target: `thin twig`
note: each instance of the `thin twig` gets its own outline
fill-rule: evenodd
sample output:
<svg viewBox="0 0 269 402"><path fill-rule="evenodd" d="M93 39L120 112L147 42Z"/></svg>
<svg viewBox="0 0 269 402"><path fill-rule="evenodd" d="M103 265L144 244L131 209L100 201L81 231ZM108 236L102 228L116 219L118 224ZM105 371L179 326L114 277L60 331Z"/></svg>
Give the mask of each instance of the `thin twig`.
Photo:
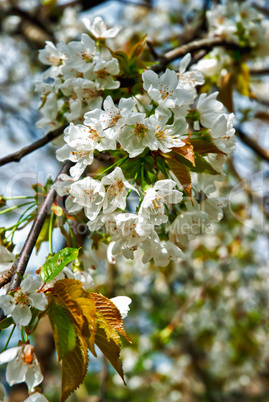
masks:
<svg viewBox="0 0 269 402"><path fill-rule="evenodd" d="M16 152L8 155L0 159L0 166L2 166L11 162L18 162L25 156L42 147L61 135L66 125L62 125L62 126L53 131L50 132L40 139L33 143L23 148Z"/></svg>
<svg viewBox="0 0 269 402"><path fill-rule="evenodd" d="M18 257L14 263L14 273L10 284L9 291L15 289L20 286L21 279L25 272L28 262L37 239L40 233L47 216L49 213L52 205L56 196L56 191L51 187L46 196L40 208L31 228L23 247ZM60 174L68 172L73 163L69 161L66 161L63 166L60 172L56 178L55 182L57 182ZM0 320L3 320L4 314L1 309L0 314Z"/></svg>
<svg viewBox="0 0 269 402"><path fill-rule="evenodd" d="M249 52L249 47L241 47L235 43L229 42L220 37L210 37L205 39L196 40L178 47L169 51L163 55L159 59L159 64L152 66L152 70L157 72L160 71L171 62L186 55L187 53L191 53L200 50L210 50L218 46L222 46L228 49L233 50L237 50L239 49L241 53Z"/></svg>

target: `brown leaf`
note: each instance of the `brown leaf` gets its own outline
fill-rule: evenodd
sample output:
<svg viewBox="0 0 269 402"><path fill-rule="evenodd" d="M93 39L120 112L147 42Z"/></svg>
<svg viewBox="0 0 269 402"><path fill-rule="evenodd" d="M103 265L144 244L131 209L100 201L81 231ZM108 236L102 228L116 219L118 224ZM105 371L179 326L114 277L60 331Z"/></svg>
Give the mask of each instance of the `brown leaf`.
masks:
<svg viewBox="0 0 269 402"><path fill-rule="evenodd" d="M95 302L92 294L88 293L87 297L81 297L75 299L81 309L83 314L84 320L81 330L81 334L86 342L87 346L93 355L97 357L94 346L95 341L96 325L96 318L97 320L96 313ZM86 291L84 295L86 296Z"/></svg>
<svg viewBox="0 0 269 402"><path fill-rule="evenodd" d="M192 139L194 140L190 140L190 141L193 146L194 153L195 152L201 154L201 155L209 153L224 154L226 154L225 153L218 149L216 145L212 142L207 141L200 139Z"/></svg>
<svg viewBox="0 0 269 402"><path fill-rule="evenodd" d="M94 348L96 325L96 313L95 302L94 298L90 292L85 291L82 287L82 283L78 281L71 279L65 279L56 282L54 287L54 291L65 304L66 307L69 311L76 323L80 330L81 334L84 338L87 345L92 354L96 357L96 353Z"/></svg>
<svg viewBox="0 0 269 402"><path fill-rule="evenodd" d="M122 335L131 343L131 342L127 336L123 326L123 321L121 315L119 311L112 301L101 294L93 293L92 292L93 297L94 297L96 309L102 316L105 320L111 327Z"/></svg>
<svg viewBox="0 0 269 402"><path fill-rule="evenodd" d="M193 146L188 140L184 146L180 147L176 147L172 149L172 151L180 155L191 162L194 167L195 165L195 163Z"/></svg>
<svg viewBox="0 0 269 402"><path fill-rule="evenodd" d="M60 402L64 402L70 395L74 390L78 388L80 384L82 384L87 372L88 361L88 357L87 346L85 341L82 336L77 335L75 348L62 359L62 390L60 400Z"/></svg>
<svg viewBox="0 0 269 402"><path fill-rule="evenodd" d="M58 302L62 307L66 309L74 322L80 328L82 328L84 322L83 317L82 311L78 303L74 299L74 295L79 298L83 293L82 284L78 281L71 279L64 279L55 282L54 287L54 293L58 298Z"/></svg>
<svg viewBox="0 0 269 402"><path fill-rule="evenodd" d="M183 187L187 194L193 203L192 193L191 182L191 178L190 173L186 166L182 163L178 161L167 156L165 158L168 165L171 170L175 175Z"/></svg>
<svg viewBox="0 0 269 402"><path fill-rule="evenodd" d="M122 362L119 357L120 355L120 348L117 344L113 339L107 339L107 335L104 329L100 327L98 327L96 332L95 341L96 344L109 361L121 377L125 384L124 375L124 374L122 366Z"/></svg>

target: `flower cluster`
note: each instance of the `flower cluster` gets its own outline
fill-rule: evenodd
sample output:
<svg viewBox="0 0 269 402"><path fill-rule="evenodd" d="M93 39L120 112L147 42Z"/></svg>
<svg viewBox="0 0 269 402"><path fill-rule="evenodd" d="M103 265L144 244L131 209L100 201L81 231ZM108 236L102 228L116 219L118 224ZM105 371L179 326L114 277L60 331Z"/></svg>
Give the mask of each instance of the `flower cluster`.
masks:
<svg viewBox="0 0 269 402"><path fill-rule="evenodd" d="M182 231L182 222L190 225L186 238L192 235L193 218L201 217L206 220L217 220L221 219L223 200L209 198L210 193L215 191L214 180L205 179L205 175L196 172L212 173L215 179L223 179L222 166L226 159L226 155L233 152L235 144L234 130L232 126L234 116L225 114L223 105L216 98L218 93L197 95L196 86L204 83L202 74L198 71L186 72L191 57L188 53L180 63L179 73L168 69L160 76L153 71L147 70L142 73L142 78L144 93L136 96L122 98L115 104L111 96L107 96L103 103L103 108L98 107L85 113L83 124L70 124L64 131L65 145L57 150L56 156L59 161L71 160L75 164L70 170L70 176L62 175L62 180L55 185L56 190L60 196L67 196L66 208L71 214L83 209L88 221L88 227L93 232L104 228L106 235L105 241L110 243L108 249L108 259L113 262L120 253L127 258L134 258L134 251L141 247L144 251L143 263L153 259L156 265L165 266L172 260L184 257L180 248ZM192 171L193 190L197 193L196 199L183 201L184 185L171 165L176 152L184 154L186 146L193 151L193 147L189 142L190 138L195 140L205 138L217 149L217 153L199 158L203 168ZM81 177L97 156L104 152L108 152L115 158L114 171L100 179L101 174L94 177ZM182 212L188 208L189 214ZM106 77L109 83L111 78Z"/></svg>
<svg viewBox="0 0 269 402"><path fill-rule="evenodd" d="M240 3L229 1L224 5L218 5L214 8L207 11L207 19L209 27L209 33L215 36L219 36L237 43L242 46L249 46L253 48L264 46L264 39L265 33L268 29L262 14L254 7L250 1Z"/></svg>
<svg viewBox="0 0 269 402"><path fill-rule="evenodd" d="M40 94L42 102L40 108L44 116L38 121L37 126L41 128L46 127L53 129L67 122L76 121L80 121L81 116L88 110L101 106L103 91L105 90L118 88L120 84L115 77L119 72L118 60L106 54L106 57L100 52L95 41L89 35L84 33L81 37L81 41L72 41L67 44L62 41L55 46L53 43L48 41L44 49L40 51L39 58L42 63L51 67L43 74L43 81L36 83L36 89ZM92 36L96 39L101 40L105 37L113 37L119 29L107 30L102 19L98 16L92 26L88 20L84 18L84 23Z"/></svg>

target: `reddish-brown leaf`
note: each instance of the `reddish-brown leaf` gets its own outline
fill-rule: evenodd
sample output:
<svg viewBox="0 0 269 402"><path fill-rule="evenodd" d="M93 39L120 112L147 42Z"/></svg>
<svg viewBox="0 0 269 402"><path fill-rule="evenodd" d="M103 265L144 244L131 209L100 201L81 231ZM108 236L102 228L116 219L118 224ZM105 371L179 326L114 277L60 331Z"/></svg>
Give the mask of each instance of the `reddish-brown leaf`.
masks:
<svg viewBox="0 0 269 402"><path fill-rule="evenodd" d="M131 342L127 336L123 326L123 323L121 315L119 311L112 301L101 294L93 293L91 294L93 295L95 302L96 310L100 313L107 323L108 324L115 330L125 337L129 342Z"/></svg>
<svg viewBox="0 0 269 402"><path fill-rule="evenodd" d="M172 149L173 152L179 155L180 155L192 163L193 166L195 166L194 152L193 145L188 141L184 146L180 147L176 147Z"/></svg>

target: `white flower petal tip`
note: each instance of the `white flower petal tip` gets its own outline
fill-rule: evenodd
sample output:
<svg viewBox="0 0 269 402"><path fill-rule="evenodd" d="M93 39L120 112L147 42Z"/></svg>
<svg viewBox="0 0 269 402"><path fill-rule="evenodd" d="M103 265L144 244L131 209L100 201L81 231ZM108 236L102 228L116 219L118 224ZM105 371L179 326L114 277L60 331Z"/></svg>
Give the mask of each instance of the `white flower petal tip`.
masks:
<svg viewBox="0 0 269 402"><path fill-rule="evenodd" d="M31 396L24 401L26 402L48 402L47 398L44 395L37 392L33 393L35 394L29 395Z"/></svg>
<svg viewBox="0 0 269 402"><path fill-rule="evenodd" d="M120 296L110 299L113 303L118 309L123 319L127 316L129 309L130 311L129 305L132 301L129 297L125 296Z"/></svg>

